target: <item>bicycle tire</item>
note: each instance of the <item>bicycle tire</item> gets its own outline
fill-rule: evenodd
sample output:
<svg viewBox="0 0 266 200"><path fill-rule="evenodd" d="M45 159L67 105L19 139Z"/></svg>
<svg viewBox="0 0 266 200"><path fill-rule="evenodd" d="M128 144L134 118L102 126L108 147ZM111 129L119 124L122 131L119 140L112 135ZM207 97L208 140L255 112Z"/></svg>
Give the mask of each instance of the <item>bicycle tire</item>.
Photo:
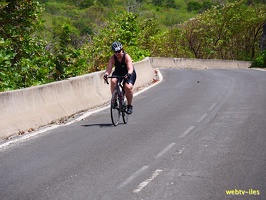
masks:
<svg viewBox="0 0 266 200"><path fill-rule="evenodd" d="M127 124L128 122L128 118L129 116L127 112L127 104L125 100L122 105L123 106L122 109L122 117L124 124Z"/></svg>
<svg viewBox="0 0 266 200"><path fill-rule="evenodd" d="M115 90L112 95L110 109L112 124L115 126L117 126L120 120L121 112L120 108L121 106L119 101L118 100L118 94L117 90ZM116 101L116 106L115 104Z"/></svg>

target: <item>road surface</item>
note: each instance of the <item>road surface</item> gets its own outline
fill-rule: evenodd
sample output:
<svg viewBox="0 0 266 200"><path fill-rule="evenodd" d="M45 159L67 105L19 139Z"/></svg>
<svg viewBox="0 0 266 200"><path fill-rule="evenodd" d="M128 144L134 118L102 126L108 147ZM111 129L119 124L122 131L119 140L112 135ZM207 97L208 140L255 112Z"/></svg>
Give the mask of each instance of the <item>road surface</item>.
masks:
<svg viewBox="0 0 266 200"><path fill-rule="evenodd" d="M0 148L0 197L4 200L18 199L20 200L41 199L138 200L192 200L225 199L266 199L266 83L266 72L248 69L230 70L201 70L161 69L164 78L162 82L134 98L134 112L130 117L128 125L121 124L116 127L112 127L108 108L93 114L82 120L67 126L60 126L23 141L4 147Z"/></svg>

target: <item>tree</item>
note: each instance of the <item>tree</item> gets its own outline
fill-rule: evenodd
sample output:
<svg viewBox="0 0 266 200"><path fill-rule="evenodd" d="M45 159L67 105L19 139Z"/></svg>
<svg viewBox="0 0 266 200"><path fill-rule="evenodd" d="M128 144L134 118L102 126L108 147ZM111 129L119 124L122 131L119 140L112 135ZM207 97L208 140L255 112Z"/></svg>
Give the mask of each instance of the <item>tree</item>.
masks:
<svg viewBox="0 0 266 200"><path fill-rule="evenodd" d="M110 6L112 4L112 0L97 0L96 2L100 5L106 6Z"/></svg>
<svg viewBox="0 0 266 200"><path fill-rule="evenodd" d="M84 0L79 4L81 8L86 8L91 6L94 5L94 0Z"/></svg>
<svg viewBox="0 0 266 200"><path fill-rule="evenodd" d="M95 35L90 43L85 46L86 53L89 57L90 71L96 71L101 70L105 68L108 61L109 57L112 53L111 48L111 44L115 41L120 41L123 45L125 49L131 56L134 61L137 61L147 56L150 56L149 50L145 49L145 45L149 46L150 43L148 38L153 37L153 34L157 33L157 27L153 25L152 20L142 21L138 18L138 15L130 12L125 12L116 16L114 20L106 21L105 26L100 29Z"/></svg>
<svg viewBox="0 0 266 200"><path fill-rule="evenodd" d="M194 1L190 1L189 3L188 1L187 9L189 12L198 11L202 9L202 6L200 2Z"/></svg>
<svg viewBox="0 0 266 200"><path fill-rule="evenodd" d="M163 4L163 0L152 0L152 3L156 6L162 6Z"/></svg>
<svg viewBox="0 0 266 200"><path fill-rule="evenodd" d="M34 34L37 29L41 28L42 20L40 16L42 8L38 2L29 0L7 0L5 6L1 8L0 17L1 24L0 27L1 46L0 61L1 74L0 75L0 91L8 89L14 89L26 87L43 83L48 81L50 67L53 66L47 59L50 55L45 50L45 42L43 41Z"/></svg>
<svg viewBox="0 0 266 200"><path fill-rule="evenodd" d="M194 18L183 24L181 29L184 31L184 36L183 40L187 43L196 58L214 58L221 59L244 60L252 60L259 51L258 44L259 38L262 32L262 27L266 20L265 5L253 6L247 5L245 0L223 6L217 6Z"/></svg>
<svg viewBox="0 0 266 200"><path fill-rule="evenodd" d="M175 1L176 0L165 0L165 6L169 8L176 8Z"/></svg>

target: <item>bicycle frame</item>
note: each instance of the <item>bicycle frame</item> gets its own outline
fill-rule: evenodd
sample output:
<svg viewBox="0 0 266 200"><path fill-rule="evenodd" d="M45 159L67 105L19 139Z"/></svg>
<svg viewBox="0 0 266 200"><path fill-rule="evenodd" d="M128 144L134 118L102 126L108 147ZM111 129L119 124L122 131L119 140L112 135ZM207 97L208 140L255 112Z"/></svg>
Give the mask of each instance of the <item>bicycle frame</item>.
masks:
<svg viewBox="0 0 266 200"><path fill-rule="evenodd" d="M116 78L117 80L116 84L115 89L116 90L120 93L122 92L124 96L125 92L124 91L123 81L125 80L125 77L123 76L109 76L106 78ZM108 80L105 80L107 84L109 84Z"/></svg>
<svg viewBox="0 0 266 200"><path fill-rule="evenodd" d="M124 85L125 77L123 76L109 76L106 78L116 78L117 80L116 84L115 89L113 92L112 96L110 109L111 113L111 119L114 126L118 125L118 122L119 124L121 114L122 114L123 122L126 123L128 122L127 105L125 100L125 96ZM105 79L106 83L109 84L108 79Z"/></svg>

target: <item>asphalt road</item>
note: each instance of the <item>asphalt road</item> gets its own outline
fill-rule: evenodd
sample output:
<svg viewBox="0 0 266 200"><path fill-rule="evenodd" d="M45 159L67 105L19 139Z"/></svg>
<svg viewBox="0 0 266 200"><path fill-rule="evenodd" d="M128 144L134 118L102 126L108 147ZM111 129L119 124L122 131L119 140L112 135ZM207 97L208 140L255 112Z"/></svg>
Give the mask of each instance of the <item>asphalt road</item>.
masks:
<svg viewBox="0 0 266 200"><path fill-rule="evenodd" d="M93 114L81 121L41 133L36 136L0 149L0 198L4 200L56 199L123 200L192 200L225 199L266 199L266 72L254 70L195 70L161 69L164 78L162 82L134 98L134 112L130 117L128 125L121 124L116 127L112 127L108 108Z"/></svg>

